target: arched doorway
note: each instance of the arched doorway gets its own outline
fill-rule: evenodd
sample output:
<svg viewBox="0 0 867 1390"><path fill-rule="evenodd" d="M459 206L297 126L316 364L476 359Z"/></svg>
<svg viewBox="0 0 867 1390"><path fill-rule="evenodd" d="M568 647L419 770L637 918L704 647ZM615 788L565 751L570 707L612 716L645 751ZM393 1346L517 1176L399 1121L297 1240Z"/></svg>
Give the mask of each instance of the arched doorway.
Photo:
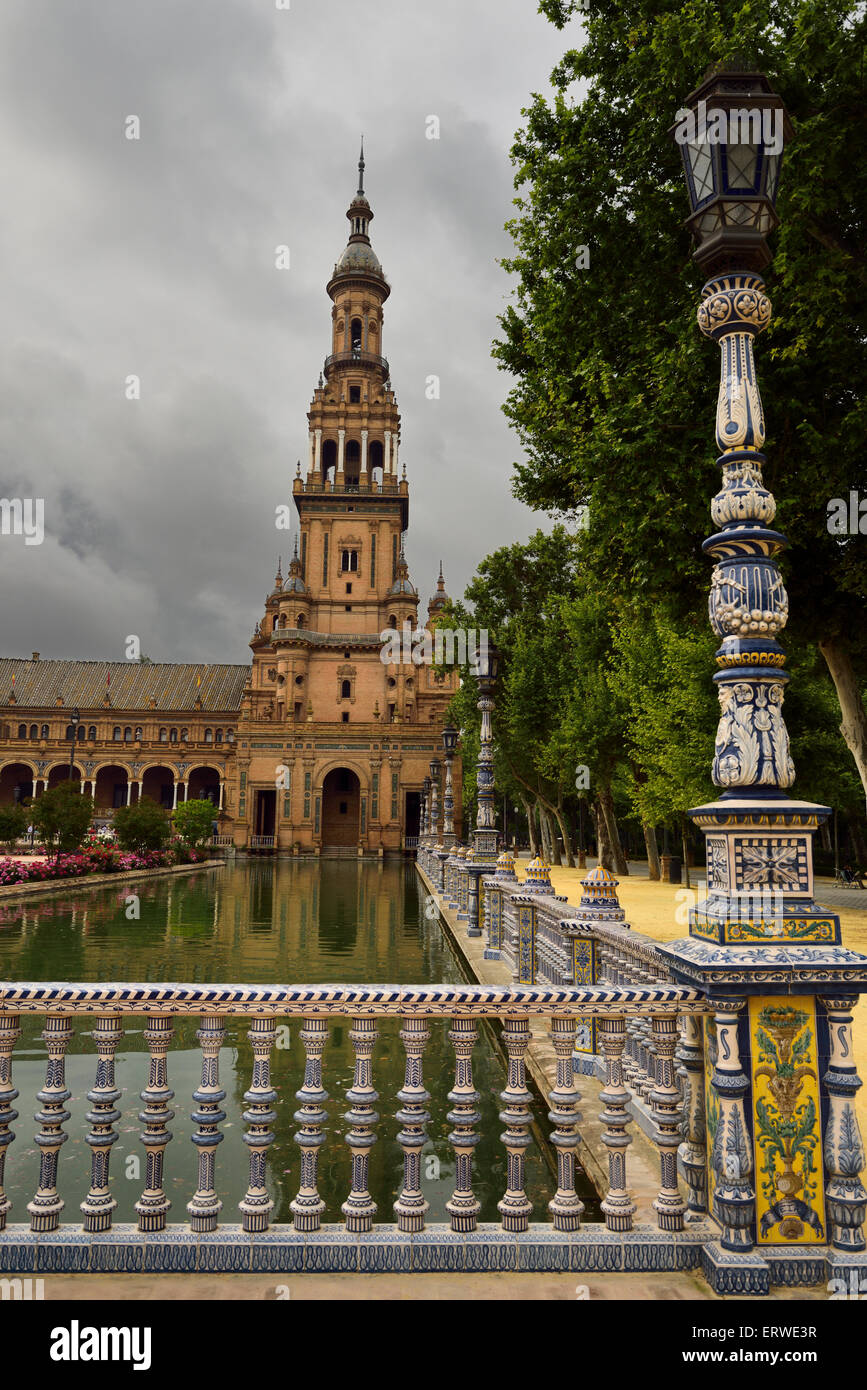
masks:
<svg viewBox="0 0 867 1390"><path fill-rule="evenodd" d="M359 842L360 810L361 797L359 780L356 774L347 768L336 768L329 772L323 781L322 804L322 847L356 847Z"/></svg>
<svg viewBox="0 0 867 1390"><path fill-rule="evenodd" d="M5 804L19 803L33 796L34 782L33 770L30 765L20 762L14 762L4 766L0 775L0 803Z"/></svg>
<svg viewBox="0 0 867 1390"><path fill-rule="evenodd" d="M166 809L172 809L174 802L174 787L175 779L173 770L169 766L158 765L149 767L143 772L141 796L150 798Z"/></svg>
<svg viewBox="0 0 867 1390"><path fill-rule="evenodd" d="M70 774L69 769L69 762L61 764L57 764L49 770L47 783L48 789L52 789L69 779ZM83 773L80 767L74 764L72 771L72 780L77 781L80 786Z"/></svg>
<svg viewBox="0 0 867 1390"><path fill-rule="evenodd" d="M220 798L220 774L217 768L210 766L198 766L189 771L188 784L188 799L210 799L215 806L219 806Z"/></svg>
<svg viewBox="0 0 867 1390"><path fill-rule="evenodd" d="M108 765L100 768L95 778L95 809L99 814L127 804L128 773L125 767L118 765Z"/></svg>

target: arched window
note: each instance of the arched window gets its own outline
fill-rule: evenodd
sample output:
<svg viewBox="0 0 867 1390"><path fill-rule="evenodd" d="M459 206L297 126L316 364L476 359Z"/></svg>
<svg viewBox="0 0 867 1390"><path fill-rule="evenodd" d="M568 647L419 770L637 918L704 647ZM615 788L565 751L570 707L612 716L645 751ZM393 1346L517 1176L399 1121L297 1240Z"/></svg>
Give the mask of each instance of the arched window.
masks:
<svg viewBox="0 0 867 1390"><path fill-rule="evenodd" d="M142 737L143 731L141 726L136 726L134 733L134 737L136 741L141 741Z"/></svg>
<svg viewBox="0 0 867 1390"><path fill-rule="evenodd" d="M18 729L18 737L24 740L27 736L27 728L26 724L19 724Z"/></svg>
<svg viewBox="0 0 867 1390"><path fill-rule="evenodd" d="M280 614L275 614L273 618L272 625L272 631L277 631L280 627Z"/></svg>
<svg viewBox="0 0 867 1390"><path fill-rule="evenodd" d="M113 726L113 741L121 741L122 733L121 726Z"/></svg>
<svg viewBox="0 0 867 1390"><path fill-rule="evenodd" d="M79 724L77 730L77 737L78 741L85 741L86 735L86 726L82 724Z"/></svg>
<svg viewBox="0 0 867 1390"><path fill-rule="evenodd" d="M75 726L69 723L66 727L64 738L68 741L75 739Z"/></svg>
<svg viewBox="0 0 867 1390"><path fill-rule="evenodd" d="M337 463L337 445L336 441L332 439L324 440L322 451L322 463L323 481L327 478L333 481Z"/></svg>
<svg viewBox="0 0 867 1390"><path fill-rule="evenodd" d="M369 467L372 475L378 470L380 474L380 482L382 472L384 465L384 454L383 443L378 440L373 440L369 447Z"/></svg>
<svg viewBox="0 0 867 1390"><path fill-rule="evenodd" d="M305 629L306 619L306 615L302 613L297 615L296 624L297 629Z"/></svg>
<svg viewBox="0 0 867 1390"><path fill-rule="evenodd" d="M131 726L126 726L124 729L124 742L132 742L132 730Z"/></svg>
<svg viewBox="0 0 867 1390"><path fill-rule="evenodd" d="M357 486L360 480L361 449L358 440L351 440L347 443L345 455L345 473L347 486ZM356 399L360 400L360 388L352 388L358 391Z"/></svg>
<svg viewBox="0 0 867 1390"><path fill-rule="evenodd" d="M361 319L355 318L351 321L350 332L350 345L353 352L360 352L362 347L363 325Z"/></svg>
<svg viewBox="0 0 867 1390"><path fill-rule="evenodd" d="M165 727L161 727L159 731L159 740L162 742L166 742L168 739L168 732Z"/></svg>
<svg viewBox="0 0 867 1390"><path fill-rule="evenodd" d="M209 744L213 742L213 730L210 728L206 728L204 735L204 741Z"/></svg>
<svg viewBox="0 0 867 1390"><path fill-rule="evenodd" d="M38 740L38 725L32 724L30 727L30 740Z"/></svg>
<svg viewBox="0 0 867 1390"><path fill-rule="evenodd" d="M186 727L182 727L180 732L180 736L181 742L188 742L188 730Z"/></svg>
<svg viewBox="0 0 867 1390"><path fill-rule="evenodd" d="M170 743L176 743L178 740L178 729L173 727L170 731L169 739Z"/></svg>
<svg viewBox="0 0 867 1390"><path fill-rule="evenodd" d="M223 740L223 730L218 728L215 732L215 744L222 744Z"/></svg>
<svg viewBox="0 0 867 1390"><path fill-rule="evenodd" d="M40 737L43 739L48 739L50 736L50 729L48 724L42 724L40 732Z"/></svg>
<svg viewBox="0 0 867 1390"><path fill-rule="evenodd" d="M227 734L227 743L233 744L235 740L235 736L233 731L229 730Z"/></svg>
<svg viewBox="0 0 867 1390"><path fill-rule="evenodd" d="M344 679L341 684L341 699L347 699L351 698L351 683L349 679Z"/></svg>
<svg viewBox="0 0 867 1390"><path fill-rule="evenodd" d="M397 629L397 618L395 614L389 614L388 625L391 629Z"/></svg>
<svg viewBox="0 0 867 1390"><path fill-rule="evenodd" d="M88 741L95 741L97 736L97 727L92 725L88 727Z"/></svg>

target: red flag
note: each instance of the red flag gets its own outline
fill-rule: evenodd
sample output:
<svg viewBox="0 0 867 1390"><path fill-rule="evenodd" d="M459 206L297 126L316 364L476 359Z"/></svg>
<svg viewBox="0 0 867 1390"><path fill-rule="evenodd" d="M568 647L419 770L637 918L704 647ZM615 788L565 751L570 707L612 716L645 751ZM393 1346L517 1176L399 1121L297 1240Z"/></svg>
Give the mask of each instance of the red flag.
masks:
<svg viewBox="0 0 867 1390"><path fill-rule="evenodd" d="M110 685L111 675L110 669L107 669L107 676L106 683L107 689Z"/></svg>

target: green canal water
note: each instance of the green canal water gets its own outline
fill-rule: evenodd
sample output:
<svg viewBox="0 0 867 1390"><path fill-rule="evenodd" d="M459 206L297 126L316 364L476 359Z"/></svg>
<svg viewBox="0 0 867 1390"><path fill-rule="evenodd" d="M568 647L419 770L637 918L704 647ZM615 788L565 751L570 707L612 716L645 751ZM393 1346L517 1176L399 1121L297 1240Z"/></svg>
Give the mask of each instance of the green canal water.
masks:
<svg viewBox="0 0 867 1390"><path fill-rule="evenodd" d="M425 897L412 865L329 860L319 863L256 861L133 885L141 903L139 920L127 920L128 885L80 890L32 904L0 907L0 978L9 980L265 983L459 983L466 977L438 917L425 913ZM129 1019L117 1057L116 1080L123 1093L111 1163L116 1221L135 1221L133 1206L144 1184L139 1094L148 1079L143 1019ZM370 1190L378 1206L377 1221L391 1222L402 1180L402 1152L395 1137L405 1057L397 1019L382 1019L373 1064L380 1119L371 1158ZM197 1187L191 1096L201 1077L195 1018L177 1019L168 1070L175 1114L166 1155L166 1190L173 1203L169 1222L186 1222L185 1205ZM287 1020L271 1058L277 1116L268 1163L274 1222L288 1223L299 1177L295 1094L303 1080L304 1052L298 1037L301 1022ZM217 1155L217 1189L223 1202L222 1221L235 1222L247 1182L248 1160L241 1114L253 1067L245 1020L228 1018L220 1065L227 1117ZM26 1203L34 1193L40 1163L34 1137L35 1094L44 1082L46 1056L39 1018L22 1015L22 1035L14 1053L14 1083L20 1092L14 1142L7 1151L6 1189L14 1204L9 1221L27 1221ZM445 1205L453 1188L454 1166L446 1116L455 1063L445 1023L433 1022L424 1061L431 1119L422 1161L429 1222L448 1220ZM506 1163L498 1114L506 1067L492 1028L483 1026L474 1055L474 1079L482 1100L474 1183L484 1221L499 1221L496 1204L506 1187ZM350 1159L345 1143L345 1093L353 1081L349 1020L332 1023L323 1063L323 1084L329 1093L326 1141L320 1149L320 1190L327 1205L326 1222L341 1222L340 1205L350 1190ZM86 1091L95 1083L95 1050L86 1020L80 1020L67 1055L68 1141L60 1151L58 1188L66 1202L65 1219L76 1222L90 1182ZM549 1220L546 1205L554 1190L546 1108L538 1098L534 1106L534 1144L527 1151L527 1191L534 1205L533 1220ZM594 1192L582 1176L588 1219L598 1219Z"/></svg>

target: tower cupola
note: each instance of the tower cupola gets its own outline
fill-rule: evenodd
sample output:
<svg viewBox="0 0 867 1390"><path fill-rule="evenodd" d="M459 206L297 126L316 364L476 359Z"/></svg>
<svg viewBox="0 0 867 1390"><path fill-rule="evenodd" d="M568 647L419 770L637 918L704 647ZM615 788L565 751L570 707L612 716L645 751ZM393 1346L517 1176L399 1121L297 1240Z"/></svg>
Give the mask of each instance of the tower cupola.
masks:
<svg viewBox="0 0 867 1390"><path fill-rule="evenodd" d="M369 228L374 216L364 189L364 166L363 139L358 167L359 175L358 188L346 214L350 224L350 233L347 245L334 267L334 272L327 288L330 296L334 299L336 291L342 282L351 277L355 279L362 277L375 283L381 303L389 296L390 290L380 262L371 245Z"/></svg>

